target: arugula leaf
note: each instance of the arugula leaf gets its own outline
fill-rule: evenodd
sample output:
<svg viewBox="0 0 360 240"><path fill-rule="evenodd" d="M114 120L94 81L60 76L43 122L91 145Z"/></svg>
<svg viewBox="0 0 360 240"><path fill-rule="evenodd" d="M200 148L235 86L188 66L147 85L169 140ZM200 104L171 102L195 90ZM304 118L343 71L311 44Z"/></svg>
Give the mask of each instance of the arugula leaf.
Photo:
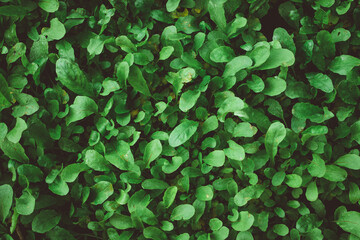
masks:
<svg viewBox="0 0 360 240"><path fill-rule="evenodd" d="M0 186L0 218L3 224L5 221L5 220L9 214L13 199L13 190L11 186L7 184L5 184Z"/></svg>
<svg viewBox="0 0 360 240"><path fill-rule="evenodd" d="M39 7L43 9L44 11L52 13L56 12L59 8L59 4L58 0L40 0L38 3Z"/></svg>
<svg viewBox="0 0 360 240"><path fill-rule="evenodd" d="M75 93L78 94L84 95L89 97L94 96L94 92L91 84L89 83L87 78L83 71L79 68L78 64L66 58L59 58L56 62L56 71L58 79L63 85Z"/></svg>
<svg viewBox="0 0 360 240"><path fill-rule="evenodd" d="M270 157L273 162L274 158L278 151L278 145L284 140L286 135L286 131L285 127L282 123L278 122L276 122L271 124L265 136L265 146L266 150Z"/></svg>
<svg viewBox="0 0 360 240"><path fill-rule="evenodd" d="M170 134L169 139L169 145L173 147L177 147L183 144L189 140L195 133L198 127L199 123L191 120L186 120L184 121L176 127L174 129Z"/></svg>
<svg viewBox="0 0 360 240"><path fill-rule="evenodd" d="M74 102L71 106L70 104L70 109L69 114L66 119L66 124L69 125L70 123L78 121L93 114L98 112L98 107L95 101L88 97L84 96L77 96L74 101Z"/></svg>
<svg viewBox="0 0 360 240"><path fill-rule="evenodd" d="M341 228L347 232L351 233L358 237L360 237L359 223L360 217L360 213L355 211L347 211L349 212L342 213L339 218L336 222Z"/></svg>
<svg viewBox="0 0 360 240"><path fill-rule="evenodd" d="M146 82L141 71L137 66L134 65L130 67L130 69L128 79L129 84L137 91L145 95L146 96L150 96L151 94Z"/></svg>

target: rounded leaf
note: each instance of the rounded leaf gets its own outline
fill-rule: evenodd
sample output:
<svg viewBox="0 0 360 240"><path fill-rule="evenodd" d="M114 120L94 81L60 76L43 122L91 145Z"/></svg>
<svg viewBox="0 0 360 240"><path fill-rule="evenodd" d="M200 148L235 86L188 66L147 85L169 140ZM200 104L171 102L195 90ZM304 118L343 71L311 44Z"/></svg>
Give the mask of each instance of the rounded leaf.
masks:
<svg viewBox="0 0 360 240"><path fill-rule="evenodd" d="M51 13L56 12L59 8L59 4L58 0L39 0L38 4L40 8L41 8L45 11Z"/></svg>
<svg viewBox="0 0 360 240"><path fill-rule="evenodd" d="M13 190L11 186L7 184L5 184L0 186L0 219L3 223L7 217L8 216L12 205L13 199Z"/></svg>
<svg viewBox="0 0 360 240"><path fill-rule="evenodd" d="M177 220L175 221L183 220L187 220L191 219L194 215L195 213L195 209L193 205L187 204L181 204L174 208L170 217L171 221Z"/></svg>
<svg viewBox="0 0 360 240"><path fill-rule="evenodd" d="M216 167L220 167L224 165L225 161L225 154L223 150L214 150L214 151L208 154L203 160L205 163L211 166Z"/></svg>
<svg viewBox="0 0 360 240"><path fill-rule="evenodd" d="M180 124L170 133L169 140L169 145L172 147L177 147L181 145L190 139L195 133L198 127L199 123L191 120L185 120Z"/></svg>
<svg viewBox="0 0 360 240"><path fill-rule="evenodd" d="M49 231L55 227L60 221L61 217L55 210L43 210L37 215L36 215L32 222L32 231L39 233L45 233Z"/></svg>
<svg viewBox="0 0 360 240"><path fill-rule="evenodd" d="M284 224L276 224L275 226L274 224L274 229L273 231L280 236L286 236L289 232L289 228Z"/></svg>
<svg viewBox="0 0 360 240"><path fill-rule="evenodd" d="M219 63L228 62L234 58L235 56L233 49L227 46L220 46L211 51L210 55L210 59L214 62Z"/></svg>
<svg viewBox="0 0 360 240"><path fill-rule="evenodd" d="M286 174L285 182L289 187L294 188L299 188L301 186L302 182L302 180L301 176L300 176L296 174L288 174L287 176Z"/></svg>
<svg viewBox="0 0 360 240"><path fill-rule="evenodd" d="M255 220L254 216L250 213L247 211L241 211L239 215L240 215L239 219L240 220L232 224L232 226L236 231L240 231L243 232L249 230L252 226Z"/></svg>
<svg viewBox="0 0 360 240"><path fill-rule="evenodd" d="M196 198L202 201L210 201L212 200L214 195L213 188L209 186L200 186L202 187L198 187L196 191Z"/></svg>

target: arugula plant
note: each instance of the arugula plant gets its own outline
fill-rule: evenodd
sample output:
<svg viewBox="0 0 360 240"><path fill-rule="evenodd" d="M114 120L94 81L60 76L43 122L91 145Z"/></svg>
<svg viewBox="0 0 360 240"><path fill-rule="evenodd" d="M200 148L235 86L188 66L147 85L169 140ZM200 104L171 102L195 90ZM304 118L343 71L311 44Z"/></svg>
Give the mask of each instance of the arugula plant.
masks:
<svg viewBox="0 0 360 240"><path fill-rule="evenodd" d="M114 240L139 239L214 240L233 239L360 239L360 147L360 88L360 0L273 0L111 0L105 1L85 0L0 0L0 233L2 239L107 239Z"/></svg>

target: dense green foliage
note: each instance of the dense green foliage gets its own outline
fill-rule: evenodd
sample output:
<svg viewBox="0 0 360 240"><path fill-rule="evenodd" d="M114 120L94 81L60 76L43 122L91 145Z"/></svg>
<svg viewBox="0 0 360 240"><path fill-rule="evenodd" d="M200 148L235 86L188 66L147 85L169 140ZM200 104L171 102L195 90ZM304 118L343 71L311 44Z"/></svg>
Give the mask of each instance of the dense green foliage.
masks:
<svg viewBox="0 0 360 240"><path fill-rule="evenodd" d="M360 239L360 147L360 0L116 0L0 0L0 234L3 239L48 239L53 240L98 239L123 240L132 239L221 240L282 239L300 239L353 240Z"/></svg>

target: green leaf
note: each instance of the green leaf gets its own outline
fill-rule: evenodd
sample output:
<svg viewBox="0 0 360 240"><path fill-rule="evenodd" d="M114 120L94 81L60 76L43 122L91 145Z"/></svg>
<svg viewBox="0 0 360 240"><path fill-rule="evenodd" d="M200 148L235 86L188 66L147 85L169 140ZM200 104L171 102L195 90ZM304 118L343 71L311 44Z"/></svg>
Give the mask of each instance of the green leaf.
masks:
<svg viewBox="0 0 360 240"><path fill-rule="evenodd" d="M256 93L262 92L264 90L265 86L265 85L262 79L258 76L254 74L252 74L251 77L251 79L247 80L247 83L246 83L249 88Z"/></svg>
<svg viewBox="0 0 360 240"><path fill-rule="evenodd" d="M180 124L170 133L169 140L169 145L172 147L177 147L183 144L189 140L195 133L198 127L199 123L191 120L185 120Z"/></svg>
<svg viewBox="0 0 360 240"><path fill-rule="evenodd" d="M209 225L211 230L213 231L217 231L223 226L223 222L220 219L216 218L212 218L211 220L210 218Z"/></svg>
<svg viewBox="0 0 360 240"><path fill-rule="evenodd" d="M97 35L96 36L90 39L89 44L87 47L87 52L88 50L89 55L98 55L102 53L104 47L105 41L100 37L102 36Z"/></svg>
<svg viewBox="0 0 360 240"><path fill-rule="evenodd" d="M128 81L133 88L137 91L145 95L146 96L151 96L151 94L146 82L141 71L137 66L134 65L130 67L129 78L128 76Z"/></svg>
<svg viewBox="0 0 360 240"><path fill-rule="evenodd" d="M355 211L347 211L349 212L342 213L339 218L336 222L343 230L352 234L360 238L360 213Z"/></svg>
<svg viewBox="0 0 360 240"><path fill-rule="evenodd" d="M165 160L164 165L162 167L162 171L167 174L173 173L174 172L180 167L183 162L183 161L182 157L176 156L174 157L172 157L172 161L171 163L167 160Z"/></svg>
<svg viewBox="0 0 360 240"><path fill-rule="evenodd" d="M0 112L4 109L5 109L11 106L12 105L11 101L11 97L9 87L8 89L8 84L4 76L0 73Z"/></svg>
<svg viewBox="0 0 360 240"><path fill-rule="evenodd" d="M27 125L25 121L21 118L17 118L15 127L11 130L9 132L6 137L7 137L8 140L14 143L18 143L20 140L23 132L27 129Z"/></svg>
<svg viewBox="0 0 360 240"><path fill-rule="evenodd" d="M325 161L318 155L317 154L313 154L313 158L312 162L308 165L308 170L311 176L315 177L319 177L320 178L324 176L326 171Z"/></svg>
<svg viewBox="0 0 360 240"><path fill-rule="evenodd" d="M253 62L252 59L247 56L239 56L234 58L226 64L225 69L222 76L224 78L231 76L235 76L236 73L243 69L246 69L252 66ZM211 58L211 55L210 56Z"/></svg>
<svg viewBox="0 0 360 240"><path fill-rule="evenodd" d="M334 163L335 164L339 166L344 167L355 170L360 170L360 158L358 155L352 154L346 154L337 159Z"/></svg>
<svg viewBox="0 0 360 240"><path fill-rule="evenodd" d="M347 41L351 36L351 35L350 31L347 30L343 28L338 28L334 29L331 33L332 41L336 43L337 42Z"/></svg>
<svg viewBox="0 0 360 240"><path fill-rule="evenodd" d="M340 55L342 56L335 57L335 59L331 62L329 66L329 70L340 75L347 75L354 67L359 66L360 66L360 59L349 55Z"/></svg>
<svg viewBox="0 0 360 240"><path fill-rule="evenodd" d="M205 201L211 201L213 199L214 195L213 188L209 186L201 186L196 189L196 197L198 200Z"/></svg>
<svg viewBox="0 0 360 240"><path fill-rule="evenodd" d="M128 53L131 53L136 51L137 49L136 47L127 36L122 35L122 36L117 37L115 40L116 45L118 46L124 51Z"/></svg>
<svg viewBox="0 0 360 240"><path fill-rule="evenodd" d="M257 68L259 70L265 70L277 68L281 66L286 67L292 66L295 62L295 58L294 53L287 49L278 49L272 48L270 51L270 55L264 63Z"/></svg>
<svg viewBox="0 0 360 240"><path fill-rule="evenodd" d="M318 0L314 1L316 2L322 6L323 7L329 8L330 7L335 3L335 0Z"/></svg>
<svg viewBox="0 0 360 240"><path fill-rule="evenodd" d="M26 51L26 45L24 43L20 42L18 42L10 49L6 57L6 60L8 64L14 63L15 62L24 55L25 55Z"/></svg>
<svg viewBox="0 0 360 240"><path fill-rule="evenodd" d="M325 119L325 118L323 110L319 107L307 102L299 102L295 104L292 110L293 115L298 118L301 119L308 119L313 122L320 123L326 120Z"/></svg>
<svg viewBox="0 0 360 240"><path fill-rule="evenodd" d="M188 204L181 204L174 208L172 212L170 217L171 221L181 221L181 220L185 221L190 219L194 216L195 212L195 208L192 205Z"/></svg>
<svg viewBox="0 0 360 240"><path fill-rule="evenodd" d="M103 92L99 94L102 96L107 96L111 93L116 91L120 89L120 86L117 81L109 80L110 79L105 79L102 83L103 88Z"/></svg>
<svg viewBox="0 0 360 240"><path fill-rule="evenodd" d="M15 199L16 201L16 211L21 215L29 215L33 213L35 208L35 199L28 191L24 191L20 197L20 198Z"/></svg>
<svg viewBox="0 0 360 240"><path fill-rule="evenodd" d="M277 172L273 175L272 180L272 185L275 186L280 186L283 182L285 180L286 174L284 171L280 171L278 172Z"/></svg>
<svg viewBox="0 0 360 240"><path fill-rule="evenodd" d="M262 91L265 95L272 96L276 96L280 94L286 90L286 82L284 79L277 77L270 77L265 79L265 86L263 91Z"/></svg>
<svg viewBox="0 0 360 240"><path fill-rule="evenodd" d="M165 60L169 58L172 54L174 51L174 47L172 46L167 46L163 47L159 53L159 60Z"/></svg>
<svg viewBox="0 0 360 240"><path fill-rule="evenodd" d="M70 123L78 121L83 119L93 114L98 112L98 107L95 101L88 97L84 96L77 96L74 101L74 103L70 106L70 110L69 114L66 119L66 124L69 125Z"/></svg>
<svg viewBox="0 0 360 240"><path fill-rule="evenodd" d="M333 165L326 165L326 171L324 176L322 177L329 181L334 182L340 182L344 181L347 177L347 171L337 166Z"/></svg>
<svg viewBox="0 0 360 240"><path fill-rule="evenodd" d="M111 163L113 165L122 170L128 170L131 164L134 163L134 158L130 149L130 145L126 142L122 140L111 143L107 146L105 155L105 159Z"/></svg>
<svg viewBox="0 0 360 240"><path fill-rule="evenodd" d="M204 135L208 133L209 132L213 131L217 129L219 125L217 117L214 115L213 115L206 119L206 120L201 127Z"/></svg>
<svg viewBox="0 0 360 240"><path fill-rule="evenodd" d="M8 129L6 124L4 123L0 123L0 145L1 147L1 143L5 138L8 132Z"/></svg>
<svg viewBox="0 0 360 240"><path fill-rule="evenodd" d="M235 56L233 49L227 46L220 46L211 51L210 56L210 58L213 62L218 63L228 62L234 58Z"/></svg>
<svg viewBox="0 0 360 240"><path fill-rule="evenodd" d="M295 54L296 52L296 47L293 39L289 34L284 28L279 27L274 30L273 36L273 40L276 40L280 42L281 46L288 49Z"/></svg>
<svg viewBox="0 0 360 240"><path fill-rule="evenodd" d="M249 57L253 60L254 64L252 68L255 68L260 66L266 62L270 56L270 47L269 43L265 42L260 42L255 45L253 50L250 52Z"/></svg>
<svg viewBox="0 0 360 240"><path fill-rule="evenodd" d="M147 167L149 167L151 162L152 162L161 155L162 151L162 145L160 141L161 140L155 139L148 143L145 148L144 155L143 159L146 164Z"/></svg>
<svg viewBox="0 0 360 240"><path fill-rule="evenodd" d="M188 90L181 95L179 103L179 107L181 111L186 112L190 110L195 105L197 101L200 96L201 92L197 90Z"/></svg>
<svg viewBox="0 0 360 240"><path fill-rule="evenodd" d="M30 182L41 182L43 179L43 173L41 170L41 169L34 165L30 164L21 164L17 169L18 174L21 175L25 176Z"/></svg>
<svg viewBox="0 0 360 240"><path fill-rule="evenodd" d="M2 141L0 141L0 147L4 154L10 158L18 161L22 163L26 163L29 162L29 159L26 154L24 149L20 143L13 143L6 138Z"/></svg>
<svg viewBox="0 0 360 240"><path fill-rule="evenodd" d="M315 214L307 214L302 216L297 220L296 225L296 229L299 230L300 233L308 233L312 230L317 227L318 223L317 219Z"/></svg>
<svg viewBox="0 0 360 240"><path fill-rule="evenodd" d="M54 181L49 185L49 190L55 194L60 196L64 196L68 194L70 189L69 188L68 184L60 177L56 177Z"/></svg>
<svg viewBox="0 0 360 240"><path fill-rule="evenodd" d="M62 170L61 174L61 178L66 182L73 182L77 179L79 174L89 168L83 163L75 163L67 166Z"/></svg>
<svg viewBox="0 0 360 240"><path fill-rule="evenodd" d="M92 202L90 202L94 205L98 205L101 204L111 196L114 192L114 191L113 187L111 183L106 181L100 181L91 187L92 192L94 196L94 198Z"/></svg>
<svg viewBox="0 0 360 240"><path fill-rule="evenodd" d="M70 43L64 40L62 40L56 43L56 48L59 52L60 59L61 58L68 58L70 60L75 61L75 57L74 50ZM40 37L41 39L41 36Z"/></svg>
<svg viewBox="0 0 360 240"><path fill-rule="evenodd" d="M223 150L214 150L205 157L204 157L203 161L207 164L214 167L222 167L224 165L225 161L225 154Z"/></svg>
<svg viewBox="0 0 360 240"><path fill-rule="evenodd" d="M58 18L54 18L50 20L50 28L45 28L43 32L44 35L48 37L48 41L55 40L59 40L63 38L65 36L66 32L65 26L60 22Z"/></svg>
<svg viewBox="0 0 360 240"><path fill-rule="evenodd" d="M266 188L262 185L252 185L254 186L249 186L244 188L237 193L236 194L234 198L234 203L238 206L244 206L252 199L258 199L264 191L265 189Z"/></svg>
<svg viewBox="0 0 360 240"><path fill-rule="evenodd" d="M92 86L88 81L86 76L83 71L79 68L78 64L69 59L65 58L59 58L56 62L56 71L58 80L66 87L76 94L82 95L89 96L89 97L94 96L93 88Z"/></svg>
<svg viewBox="0 0 360 240"><path fill-rule="evenodd" d="M63 228L57 226L51 230L46 234L49 239L52 240L76 240L75 238L70 232Z"/></svg>
<svg viewBox="0 0 360 240"><path fill-rule="evenodd" d="M56 12L59 8L59 4L58 0L40 0L38 3L39 7L43 9L45 11L51 13Z"/></svg>
<svg viewBox="0 0 360 240"><path fill-rule="evenodd" d="M239 16L239 14L237 14L236 13L235 18L230 24L229 23L226 29L226 32L229 38L234 38L239 35L241 31L240 29L244 28L247 24L248 22L246 18L244 17Z"/></svg>
<svg viewBox="0 0 360 240"><path fill-rule="evenodd" d="M294 188L298 188L300 187L302 183L302 179L301 176L300 176L296 174L287 174L285 180L285 182L289 187Z"/></svg>
<svg viewBox="0 0 360 240"><path fill-rule="evenodd" d="M141 184L143 189L152 190L163 190L168 188L170 186L167 183L161 180L154 178L150 179L147 179L142 182L142 184Z"/></svg>
<svg viewBox="0 0 360 240"><path fill-rule="evenodd" d="M167 209L168 208L174 203L178 189L176 186L171 186L169 187L168 187L166 191L164 193L163 199L164 205Z"/></svg>
<svg viewBox="0 0 360 240"><path fill-rule="evenodd" d="M349 199L352 204L354 204L360 200L360 191L359 187L356 183L350 182L349 185Z"/></svg>
<svg viewBox="0 0 360 240"><path fill-rule="evenodd" d="M268 154L273 161L275 156L276 155L278 150L278 146L284 139L286 135L286 131L285 127L282 123L278 122L276 122L271 124L265 136L265 147Z"/></svg>
<svg viewBox="0 0 360 240"><path fill-rule="evenodd" d="M356 141L359 145L360 143L360 120L358 121L357 121L351 125L350 129L351 135L351 139ZM346 111L348 112L348 111L352 112L354 110L350 108L350 109Z"/></svg>
<svg viewBox="0 0 360 240"><path fill-rule="evenodd" d="M239 122L235 127L232 134L233 134L233 137L252 137L257 133L258 129L254 126L247 122Z"/></svg>
<svg viewBox="0 0 360 240"><path fill-rule="evenodd" d="M143 230L143 234L145 238L149 239L158 240L166 240L168 239L166 235L163 231L156 227L151 226L149 227L148 227Z"/></svg>
<svg viewBox="0 0 360 240"><path fill-rule="evenodd" d="M48 42L45 36L41 35L40 35L38 40L34 42L30 50L30 52L29 57L30 61L35 62L39 61L43 59L47 59L49 54L49 47Z"/></svg>
<svg viewBox="0 0 360 240"><path fill-rule="evenodd" d="M307 186L305 195L308 201L314 202L315 201L318 199L318 189L316 183L316 181L313 181Z"/></svg>
<svg viewBox="0 0 360 240"><path fill-rule="evenodd" d="M320 50L326 58L327 57L333 58L335 55L335 44L332 40L332 36L331 35L328 31L324 30L321 30L321 31L317 33L316 37Z"/></svg>
<svg viewBox="0 0 360 240"><path fill-rule="evenodd" d="M13 111L12 115L16 118L21 117L25 115L31 115L38 111L39 110L39 106L37 102L33 96L23 93L19 93L21 94L16 94L15 97L19 105L13 107Z"/></svg>
<svg viewBox="0 0 360 240"><path fill-rule="evenodd" d="M97 171L109 171L110 169L108 162L105 160L104 156L103 156L95 150L90 149L86 151L84 159L85 164L89 167Z"/></svg>
<svg viewBox="0 0 360 240"><path fill-rule="evenodd" d="M116 76L120 85L121 88L125 88L126 86L126 81L128 78L130 70L129 64L126 62L122 62L117 65L116 74Z"/></svg>
<svg viewBox="0 0 360 240"><path fill-rule="evenodd" d="M273 231L278 235L281 236L287 236L285 235L289 234L289 228L284 224L275 224L274 227Z"/></svg>
<svg viewBox="0 0 360 240"><path fill-rule="evenodd" d="M196 34L194 38L194 45L193 47L195 51L198 51L203 45L205 41L206 35L205 33L201 32L200 32Z"/></svg>
<svg viewBox="0 0 360 240"><path fill-rule="evenodd" d="M28 11L26 8L18 5L5 5L0 7L0 15L7 16L18 16L18 17L26 15ZM7 2L7 1L8 0L4 1Z"/></svg>
<svg viewBox="0 0 360 240"><path fill-rule="evenodd" d="M189 35L195 32L199 31L196 20L197 20L196 17L195 17L191 15L188 15L184 17L181 17L176 21L175 26L179 32L180 31L181 31ZM176 40L175 38L174 40Z"/></svg>
<svg viewBox="0 0 360 240"><path fill-rule="evenodd" d="M105 6L103 3L100 7L99 14L99 18L100 20L98 22L99 25L103 26L102 29L105 29L104 26L109 23L112 17L115 13L115 9L114 8L108 9L107 10Z"/></svg>
<svg viewBox="0 0 360 240"><path fill-rule="evenodd" d="M214 21L220 30L225 30L227 22L226 24L226 22L225 11L223 5L227 0L210 0L208 4L208 9L210 16L211 20Z"/></svg>
<svg viewBox="0 0 360 240"><path fill-rule="evenodd" d="M244 103L240 98L234 96L230 96L225 99L220 106L220 107L217 112L218 118L220 122L224 122L225 120L226 115L229 113L233 113L239 111L243 109L245 104Z"/></svg>
<svg viewBox="0 0 360 240"><path fill-rule="evenodd" d="M110 219L110 224L116 228L116 229L123 230L131 228L135 227L131 219L131 217L124 215L118 214L114 214Z"/></svg>
<svg viewBox="0 0 360 240"><path fill-rule="evenodd" d="M61 217L55 210L43 210L38 214L36 215L32 222L32 231L39 233L45 233L49 231L55 227L60 221Z"/></svg>
<svg viewBox="0 0 360 240"><path fill-rule="evenodd" d="M310 85L316 88L321 90L326 93L331 93L334 89L332 81L327 75L320 73L307 73L305 74L310 84Z"/></svg>
<svg viewBox="0 0 360 240"><path fill-rule="evenodd" d="M180 1L181 0L168 0L166 4L166 8L168 12L172 12L176 10L179 5Z"/></svg>
<svg viewBox="0 0 360 240"><path fill-rule="evenodd" d="M225 149L224 150L225 155L229 158L234 160L241 161L245 159L245 152L243 147L235 142L231 140L228 140L227 142L229 146L229 148Z"/></svg>
<svg viewBox="0 0 360 240"><path fill-rule="evenodd" d="M154 55L150 52L152 51L146 50L141 50L140 52L134 53L134 62L135 64L144 66L149 64L150 62L154 60Z"/></svg>
<svg viewBox="0 0 360 240"><path fill-rule="evenodd" d="M0 186L0 220L1 220L3 224L8 215L9 215L13 200L13 190L11 186L7 184L5 184Z"/></svg>
<svg viewBox="0 0 360 240"><path fill-rule="evenodd" d="M253 215L247 211L242 211L238 214L240 215L239 218L240 218L238 222L232 223L232 227L237 231L243 232L249 230L252 226L254 223L255 219Z"/></svg>

